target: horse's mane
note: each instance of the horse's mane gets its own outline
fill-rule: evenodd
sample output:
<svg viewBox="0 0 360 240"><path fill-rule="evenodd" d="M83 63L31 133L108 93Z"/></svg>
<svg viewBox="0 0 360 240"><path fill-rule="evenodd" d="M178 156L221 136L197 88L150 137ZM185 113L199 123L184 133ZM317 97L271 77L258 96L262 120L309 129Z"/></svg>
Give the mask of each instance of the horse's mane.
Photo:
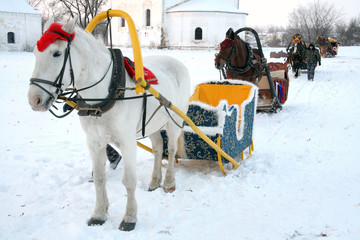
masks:
<svg viewBox="0 0 360 240"><path fill-rule="evenodd" d="M326 44L326 40L324 36L318 36L317 35L316 40L319 45L325 45Z"/></svg>
<svg viewBox="0 0 360 240"><path fill-rule="evenodd" d="M108 51L103 51L107 49L102 39L96 38L90 33L85 32L81 27L76 26L74 30L75 34L75 37L73 43L74 47L76 46L81 49L91 49L91 51L87 51L93 56L98 58L99 57L104 53L108 54ZM84 56L86 51L81 51ZM77 43L81 42L81 44Z"/></svg>
<svg viewBox="0 0 360 240"><path fill-rule="evenodd" d="M237 35L234 37L235 43L239 43L244 44L245 43L244 40L243 40Z"/></svg>

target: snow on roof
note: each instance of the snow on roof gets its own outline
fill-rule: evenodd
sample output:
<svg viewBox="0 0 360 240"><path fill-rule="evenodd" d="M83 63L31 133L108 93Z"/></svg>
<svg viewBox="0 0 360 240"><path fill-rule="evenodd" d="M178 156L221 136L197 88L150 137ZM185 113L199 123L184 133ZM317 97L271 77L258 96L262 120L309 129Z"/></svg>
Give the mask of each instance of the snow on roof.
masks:
<svg viewBox="0 0 360 240"><path fill-rule="evenodd" d="M8 12L25 13L38 14L42 14L39 12L33 7L28 4L26 0L9 0L11 1L5 0L0 0L0 12Z"/></svg>
<svg viewBox="0 0 360 240"><path fill-rule="evenodd" d="M184 3L180 3L172 7L168 8L166 12L225 12L232 13L247 14L247 13L242 12L238 9L226 4L225 5L223 1L215 0L192 0L188 1L181 1Z"/></svg>

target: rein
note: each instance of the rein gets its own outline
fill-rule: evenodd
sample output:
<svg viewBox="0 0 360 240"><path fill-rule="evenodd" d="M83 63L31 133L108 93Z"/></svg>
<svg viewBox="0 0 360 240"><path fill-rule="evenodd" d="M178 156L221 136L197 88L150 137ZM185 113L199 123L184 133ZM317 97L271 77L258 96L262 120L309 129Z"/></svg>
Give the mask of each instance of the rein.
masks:
<svg viewBox="0 0 360 240"><path fill-rule="evenodd" d="M50 97L49 101L59 99L65 101L71 101L73 106L70 112L60 115L55 114L50 108L49 110L56 118L62 118L70 114L75 107L78 111L79 109L78 116L100 116L105 112L111 109L114 105L116 101L123 100L128 100L140 98L146 99L148 97L152 96L152 94L145 94L141 96L127 97L125 99L124 95L126 90L135 90L135 88L129 88L125 87L125 70L123 56L120 49L108 49L111 53L111 61L106 71L101 79L89 86L79 89L73 88L69 88L64 91L62 90L64 73L67 62L69 61L71 82L70 80L70 85L75 86L75 81L71 59L70 49L73 33L68 37L57 31L47 31L50 32L55 33L67 40L67 46L65 50L63 65L59 73L54 82L47 80L36 78L30 78L30 85L35 85L47 93ZM112 64L113 65L111 81L108 91L110 92L106 98L82 98L79 93L82 91L89 89L97 85L104 80L110 69ZM47 84L56 88L56 90L54 94L49 91L39 84ZM94 104L88 104L87 101L101 101L100 103ZM64 106L64 110L69 108ZM52 106L57 109L55 105Z"/></svg>
<svg viewBox="0 0 360 240"><path fill-rule="evenodd" d="M126 90L135 90L135 88L130 88L125 86L125 74L124 59L122 53L120 49L109 49L110 53L111 51L112 60L106 72L102 78L98 81L90 86L79 89L75 89L69 92L66 92L57 98L66 101L71 101L76 104L75 108L79 110L78 113L79 116L100 116L111 109L117 101L124 100L131 100L141 98L145 99L148 97L152 96L152 94L145 94L141 96L125 97L124 96ZM89 89L95 86L101 82L105 78L110 68L113 64L112 72L111 81L110 85L108 89L109 95L105 98L82 98L79 92ZM95 101L101 101L100 103L94 104L89 104L85 102L93 102ZM73 95L76 94L76 97L66 97L66 95Z"/></svg>

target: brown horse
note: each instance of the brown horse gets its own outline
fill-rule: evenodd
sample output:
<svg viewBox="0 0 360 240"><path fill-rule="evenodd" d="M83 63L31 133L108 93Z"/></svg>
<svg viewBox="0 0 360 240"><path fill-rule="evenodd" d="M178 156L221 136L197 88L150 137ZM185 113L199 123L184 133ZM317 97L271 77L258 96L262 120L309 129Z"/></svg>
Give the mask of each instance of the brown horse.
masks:
<svg viewBox="0 0 360 240"><path fill-rule="evenodd" d="M220 45L220 52L216 54L215 61L215 67L218 69L223 71L224 78L233 79L238 79L248 81L256 84L260 76L264 74L264 66L261 62L260 58L257 51L251 49L250 45L242 40L239 36L235 34L231 27L226 33L226 38ZM224 73L224 68L226 71L226 76Z"/></svg>
<svg viewBox="0 0 360 240"><path fill-rule="evenodd" d="M316 42L319 47L321 57L335 57L336 54L337 56L338 47L339 43L336 40L332 39L331 40L333 41L329 41L323 36L317 36L316 38Z"/></svg>
<svg viewBox="0 0 360 240"><path fill-rule="evenodd" d="M300 69L306 69L307 67L305 56L306 46L301 42L295 42L293 47L289 49L287 61L292 67L292 70L295 75L295 77L298 77L300 74Z"/></svg>
<svg viewBox="0 0 360 240"><path fill-rule="evenodd" d="M235 32L230 28L226 34L226 38L220 45L220 50L215 59L215 67L218 69L223 71L224 78L229 79L237 79L251 82L259 87L257 110L264 111L276 111L281 108L280 104L286 103L289 79L287 73L287 63L271 63L267 64L262 52L260 41L257 34L254 29L246 28L240 29ZM237 34L238 32L247 30L253 32L258 45L258 49L251 49L250 45L241 39ZM280 89L277 87L279 86L283 87ZM275 98L278 96L279 101ZM276 73L273 77L272 73Z"/></svg>

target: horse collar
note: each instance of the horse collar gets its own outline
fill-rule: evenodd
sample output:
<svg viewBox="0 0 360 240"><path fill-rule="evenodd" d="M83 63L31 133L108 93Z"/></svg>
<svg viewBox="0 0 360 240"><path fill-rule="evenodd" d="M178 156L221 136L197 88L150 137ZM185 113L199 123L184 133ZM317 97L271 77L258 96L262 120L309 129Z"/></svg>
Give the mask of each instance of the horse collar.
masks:
<svg viewBox="0 0 360 240"><path fill-rule="evenodd" d="M86 103L81 97L76 102L79 108L78 115L81 116L100 116L104 113L110 110L114 105L116 101L115 99L120 99L124 98L125 80L125 70L123 57L122 53L120 49L108 49L110 50L113 62L113 67L112 71L111 82L108 90L109 94L104 100L99 103L91 105Z"/></svg>

